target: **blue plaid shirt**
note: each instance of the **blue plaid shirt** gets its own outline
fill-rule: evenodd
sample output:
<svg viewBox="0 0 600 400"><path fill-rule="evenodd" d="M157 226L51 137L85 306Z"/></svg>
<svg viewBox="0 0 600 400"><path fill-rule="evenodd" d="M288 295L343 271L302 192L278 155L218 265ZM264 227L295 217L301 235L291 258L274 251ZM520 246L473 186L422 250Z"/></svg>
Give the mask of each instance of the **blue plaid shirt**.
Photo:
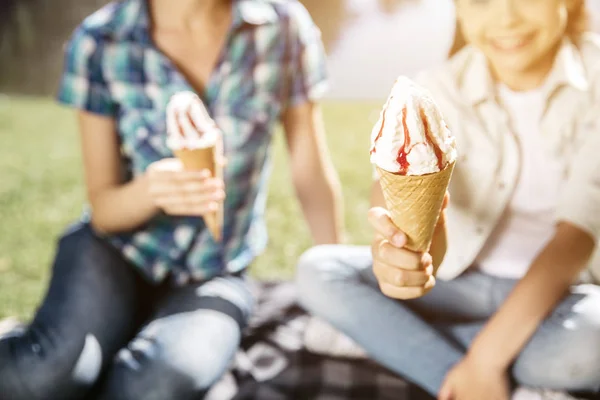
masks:
<svg viewBox="0 0 600 400"><path fill-rule="evenodd" d="M295 0L233 0L233 22L229 33L228 46L215 69L204 93L200 95L212 116L223 132L225 152L228 162L224 174L226 193L223 239L220 244L213 241L201 218L159 215L135 232L109 236L108 240L120 250L124 257L140 268L149 279L159 282L171 275L177 284L184 284L190 280L204 280L219 275L242 271L266 247L267 237L264 216L270 160L269 150L274 129L285 108L320 98L326 84L325 58L319 32L304 7ZM64 71L58 97L60 102L82 110L114 118L117 122L123 164L129 180L142 174L151 163L173 155L166 145L166 106L171 96L180 91L193 89L173 63L154 44L150 36L148 8L145 0L127 0L110 4L89 17L77 28L66 48Z"/></svg>

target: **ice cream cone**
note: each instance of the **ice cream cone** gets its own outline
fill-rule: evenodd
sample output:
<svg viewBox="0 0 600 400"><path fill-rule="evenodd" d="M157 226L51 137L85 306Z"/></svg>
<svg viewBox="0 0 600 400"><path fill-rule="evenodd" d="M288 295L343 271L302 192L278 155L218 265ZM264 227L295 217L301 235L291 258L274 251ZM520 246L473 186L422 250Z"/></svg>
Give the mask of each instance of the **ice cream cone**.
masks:
<svg viewBox="0 0 600 400"><path fill-rule="evenodd" d="M216 146L206 148L174 150L174 154L183 164L185 169L191 171L199 171L205 169L209 169L213 177L222 178L222 169L216 161ZM222 236L223 218L223 205L221 202L217 211L213 213L204 216L205 223L212 236L215 241L220 241Z"/></svg>
<svg viewBox="0 0 600 400"><path fill-rule="evenodd" d="M443 171L430 174L410 176L394 174L377 167L380 178L380 183L386 204L395 225L407 235L407 243L405 247L410 250L418 252L425 252L429 250L433 235L439 216L444 197L454 168L454 163L450 163Z"/></svg>

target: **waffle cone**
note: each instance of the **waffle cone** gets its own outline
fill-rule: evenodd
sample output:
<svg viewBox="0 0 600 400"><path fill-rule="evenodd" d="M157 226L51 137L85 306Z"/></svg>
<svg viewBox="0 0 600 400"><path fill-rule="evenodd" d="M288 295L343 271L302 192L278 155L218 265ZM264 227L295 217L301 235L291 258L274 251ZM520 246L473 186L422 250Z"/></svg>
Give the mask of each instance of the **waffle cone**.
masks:
<svg viewBox="0 0 600 400"><path fill-rule="evenodd" d="M199 171L205 169L209 169L213 177L222 177L222 169L217 167L216 158L216 147L209 147L211 148L189 149L174 150L175 156L182 162L185 169L191 171ZM217 211L204 216L204 221L207 228L215 241L220 241L222 236L223 218L223 204L221 203Z"/></svg>
<svg viewBox="0 0 600 400"><path fill-rule="evenodd" d="M454 167L454 162L438 173L417 176L397 175L381 169L377 167L380 178L380 183L387 207L396 226L406 234L407 238L406 248L416 252L428 252L444 198Z"/></svg>

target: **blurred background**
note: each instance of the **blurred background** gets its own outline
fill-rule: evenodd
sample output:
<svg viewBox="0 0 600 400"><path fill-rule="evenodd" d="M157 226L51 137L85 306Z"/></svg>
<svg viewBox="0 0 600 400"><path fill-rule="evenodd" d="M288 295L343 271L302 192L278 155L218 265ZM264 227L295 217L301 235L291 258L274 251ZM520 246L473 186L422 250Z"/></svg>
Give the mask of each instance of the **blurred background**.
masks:
<svg viewBox="0 0 600 400"><path fill-rule="evenodd" d="M391 84L399 73L412 74L424 67L443 61L452 43L454 28L453 0L301 0L305 5L322 31L329 57L329 63L332 79L329 96L333 99L353 100L358 99L380 99L386 96ZM103 0L1 0L0 17L0 91L6 93L53 96L57 86L62 67L62 48L73 29L82 19L109 1Z"/></svg>
<svg viewBox="0 0 600 400"><path fill-rule="evenodd" d="M10 315L30 316L45 289L56 239L65 226L79 217L84 197L78 138L73 111L56 106L53 99L62 67L63 46L75 26L86 16L108 2L103 0L0 0L0 318ZM324 105L329 145L343 184L346 203L346 218L350 243L366 243L371 233L366 222L371 173L367 150L370 131L395 78L400 74L412 75L421 69L431 67L445 60L452 46L455 26L453 0L302 0L321 29L329 59L331 89ZM291 190L282 141L279 134L275 148L275 165L269 201L268 222L272 239L268 250L252 268L254 275L269 278L288 278L292 276L295 260L310 244L308 233ZM588 0L595 15L595 26L599 29L600 0Z"/></svg>

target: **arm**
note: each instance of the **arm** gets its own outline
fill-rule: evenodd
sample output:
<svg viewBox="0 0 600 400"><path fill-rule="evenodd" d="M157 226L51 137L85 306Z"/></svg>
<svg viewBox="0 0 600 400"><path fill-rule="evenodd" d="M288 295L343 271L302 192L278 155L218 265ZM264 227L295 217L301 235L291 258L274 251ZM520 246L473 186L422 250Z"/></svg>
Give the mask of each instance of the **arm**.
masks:
<svg viewBox="0 0 600 400"><path fill-rule="evenodd" d="M561 222L557 226L555 235L534 261L525 277L519 282L501 307L489 321L473 342L466 356L463 360L454 366L447 375L438 396L440 400L489 398L492 393L495 399L508 399L510 395L508 372L510 365L547 315L563 297L579 272L587 263L594 248L594 241L591 235L569 223Z"/></svg>
<svg viewBox="0 0 600 400"><path fill-rule="evenodd" d="M526 276L520 281L501 307L488 323L472 344L469 356L476 360L488 363L493 362L495 367L502 369L508 368L543 320L563 297L578 275L587 264L595 247L595 243L591 235L569 223L561 222L557 227L554 237L536 258Z"/></svg>
<svg viewBox="0 0 600 400"><path fill-rule="evenodd" d="M92 209L92 224L97 230L112 233L132 230L150 219L157 211L147 195L147 182L143 177L126 184L122 181L120 150L115 118L117 107L102 72L103 46L98 46L98 39L86 29L85 25L81 25L75 31L66 47L63 72L58 95L59 102L77 109L88 201Z"/></svg>
<svg viewBox="0 0 600 400"><path fill-rule="evenodd" d="M282 119L286 137L291 167L293 184L315 243L321 244L341 243L343 234L343 215L342 198L339 180L330 159L326 143L322 118L319 107L309 101L289 108L285 112Z"/></svg>
<svg viewBox="0 0 600 400"><path fill-rule="evenodd" d="M500 368L506 367L512 362L543 320L563 297L577 276L587 265L595 248L596 241L600 234L600 222L598 218L600 208L600 182L598 172L600 168L600 160L597 156L597 150L600 145L600 136L598 131L586 135L571 166L570 176L566 183L561 195L556 214L557 224L554 236L536 258L528 271L473 343L470 355L477 360L485 359L494 360ZM598 109L594 107L586 118L582 118L583 124L597 119Z"/></svg>
<svg viewBox="0 0 600 400"><path fill-rule="evenodd" d="M128 183L123 184L121 174L121 163L118 140L115 123L112 118L81 111L79 115L79 120L87 196L92 209L92 224L97 230L108 233L114 233L132 230L146 222L159 211L148 194L148 182L144 175Z"/></svg>
<svg viewBox="0 0 600 400"><path fill-rule="evenodd" d="M127 183L123 179L119 142L116 124L116 116L119 105L113 97L103 73L104 46L98 45L98 39L82 25L76 29L66 48L64 67L58 98L59 102L79 110L78 114L88 199L92 209L92 224L97 230L112 233L131 231L146 223L160 210L169 215L201 216L217 209L216 203L224 198L222 180L210 178L210 172L185 172L180 162L174 159L164 159L152 163L144 174Z"/></svg>
<svg viewBox="0 0 600 400"><path fill-rule="evenodd" d="M130 182L124 183L121 174L121 161L115 123L112 118L81 111L79 117L87 193L92 210L92 224L99 232L114 233L132 231L150 220L160 211L173 216L202 216L217 209L218 203L224 199L224 186L221 179L212 178L209 171L185 171L179 160L168 158L153 162L144 173Z"/></svg>

